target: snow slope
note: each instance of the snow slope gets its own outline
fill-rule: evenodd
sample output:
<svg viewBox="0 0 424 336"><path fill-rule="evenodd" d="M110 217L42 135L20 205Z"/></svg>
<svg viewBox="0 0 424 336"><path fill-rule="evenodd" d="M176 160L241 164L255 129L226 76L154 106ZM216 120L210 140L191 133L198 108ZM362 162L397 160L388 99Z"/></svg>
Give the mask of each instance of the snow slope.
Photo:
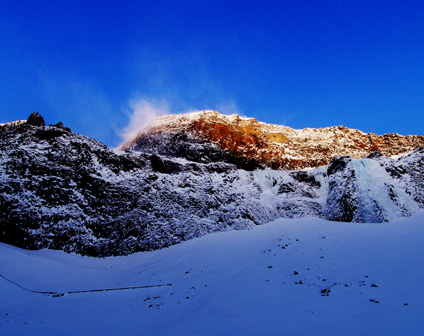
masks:
<svg viewBox="0 0 424 336"><path fill-rule="evenodd" d="M28 251L0 243L0 274L28 289L61 293L95 289L166 284L170 286L123 290L66 294L58 297L29 292L0 277L0 329L2 335L241 335L422 335L424 331L424 305L423 266L424 215L422 211L411 217L380 224L366 224L331 222L320 219L281 219L249 230L214 233L157 251L136 253L130 256L99 259L50 250Z"/></svg>

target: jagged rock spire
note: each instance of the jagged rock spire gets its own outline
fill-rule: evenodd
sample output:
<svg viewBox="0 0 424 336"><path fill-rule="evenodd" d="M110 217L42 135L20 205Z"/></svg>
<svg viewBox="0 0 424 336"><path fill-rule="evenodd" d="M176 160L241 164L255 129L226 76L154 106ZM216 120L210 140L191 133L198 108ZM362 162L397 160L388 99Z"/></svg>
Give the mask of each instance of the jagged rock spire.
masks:
<svg viewBox="0 0 424 336"><path fill-rule="evenodd" d="M27 121L27 124L35 126L44 126L46 125L42 116L37 112L33 112L29 117Z"/></svg>

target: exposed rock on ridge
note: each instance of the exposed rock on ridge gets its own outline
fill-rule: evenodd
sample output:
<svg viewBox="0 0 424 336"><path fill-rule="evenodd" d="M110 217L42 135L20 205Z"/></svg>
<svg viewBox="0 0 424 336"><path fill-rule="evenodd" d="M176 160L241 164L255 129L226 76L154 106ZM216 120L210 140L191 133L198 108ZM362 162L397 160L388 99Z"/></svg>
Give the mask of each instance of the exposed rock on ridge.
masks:
<svg viewBox="0 0 424 336"><path fill-rule="evenodd" d="M38 126L45 126L44 118L37 112L33 112L29 117L27 121L28 126L29 125Z"/></svg>
<svg viewBox="0 0 424 336"><path fill-rule="evenodd" d="M239 168L250 169L266 166L275 169L284 169L289 170L320 167L328 164L337 156L348 155L354 158L361 158L373 152L378 151L389 157L408 153L424 145L424 136L414 135L403 136L395 133L379 136L373 133L366 134L361 131L340 126L316 129L309 128L297 130L285 126L273 125L260 122L253 118L243 118L236 115L226 116L214 111L203 111L188 114L164 116L156 119L150 127L140 132L138 136L123 145L121 149L127 149L176 157L183 157L196 162L210 162L223 161L236 164Z"/></svg>

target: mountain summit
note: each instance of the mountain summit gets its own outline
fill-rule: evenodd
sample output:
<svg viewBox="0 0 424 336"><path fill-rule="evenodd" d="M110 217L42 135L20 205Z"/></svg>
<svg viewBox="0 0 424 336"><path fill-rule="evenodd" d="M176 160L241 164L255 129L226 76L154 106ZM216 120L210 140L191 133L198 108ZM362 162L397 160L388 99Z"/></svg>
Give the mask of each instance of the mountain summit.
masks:
<svg viewBox="0 0 424 336"><path fill-rule="evenodd" d="M144 129L133 139L124 144L121 148L175 157L182 157L197 162L214 162L223 160L230 163L234 163L240 168L251 170L260 167L290 170L319 167L329 164L336 156L348 155L354 158L362 158L373 152L378 151L389 157L406 154L424 145L424 137L419 135L411 135L403 136L395 133L387 134L380 136L373 133L365 133L358 130L339 126L315 129L309 128L298 130L289 127L258 122L255 118L244 118L235 114L227 116L214 111L202 111L185 114L164 116L156 119L150 127Z"/></svg>

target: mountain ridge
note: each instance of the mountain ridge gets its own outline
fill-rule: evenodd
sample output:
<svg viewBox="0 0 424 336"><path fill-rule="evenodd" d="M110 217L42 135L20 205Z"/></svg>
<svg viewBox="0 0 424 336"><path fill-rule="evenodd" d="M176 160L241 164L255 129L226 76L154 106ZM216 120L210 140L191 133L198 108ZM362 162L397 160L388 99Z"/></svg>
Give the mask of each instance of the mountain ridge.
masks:
<svg viewBox="0 0 424 336"><path fill-rule="evenodd" d="M214 232L247 229L267 223L278 218L301 218L316 217L334 221L379 223L410 216L424 208L424 146L400 158L392 159L375 151L363 159L354 159L348 156L337 156L326 166L303 170L274 170L266 167L254 168L252 162L239 160L215 147L215 161L196 162L189 157L175 157L146 152L112 150L98 141L75 133L60 123L48 126L36 125L26 122L12 122L0 127L0 241L29 249L49 248L99 257L130 254L135 252L159 249ZM201 153L209 153L214 144L199 141L189 143ZM248 169L240 169L244 164Z"/></svg>
<svg viewBox="0 0 424 336"><path fill-rule="evenodd" d="M320 167L328 164L337 156L348 155L354 158L362 158L377 150L387 156L404 155L424 145L424 137L420 135L411 135L403 136L396 133L385 134L381 136L342 126L335 126L317 129L309 128L298 130L289 127L258 122L255 118L246 118L235 115L226 116L215 111L202 111L185 114L164 116L155 119L150 126L140 131L138 135L124 144L120 148L171 156L176 157L187 157L196 162L214 161L216 157L232 156L234 162L240 161L249 162L251 166L240 164L240 168L255 169L261 167L266 167L289 170ZM197 144L210 145L210 153L203 153L196 157ZM217 155L221 150L222 154Z"/></svg>

